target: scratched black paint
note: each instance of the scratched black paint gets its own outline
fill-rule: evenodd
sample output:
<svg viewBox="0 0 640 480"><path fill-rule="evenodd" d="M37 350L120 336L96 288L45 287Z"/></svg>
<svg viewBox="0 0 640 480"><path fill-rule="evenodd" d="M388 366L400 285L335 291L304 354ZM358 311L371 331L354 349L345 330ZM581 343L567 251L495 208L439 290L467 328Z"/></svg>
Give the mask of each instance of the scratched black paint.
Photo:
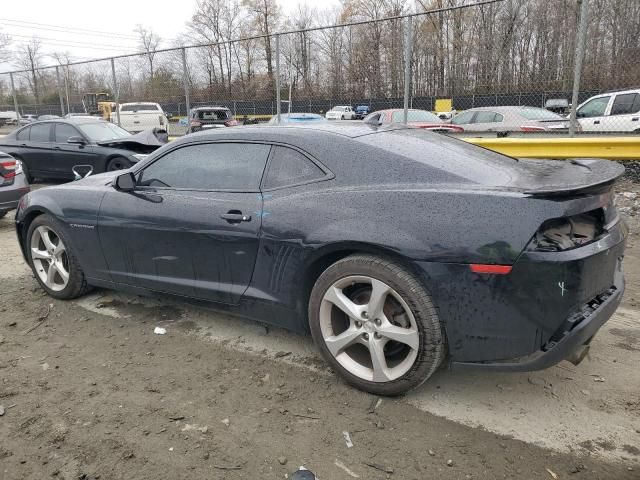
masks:
<svg viewBox="0 0 640 480"><path fill-rule="evenodd" d="M526 356L540 350L574 310L614 285L626 239L626 227L616 220L611 187L622 168L610 162L553 162L519 161L436 134L395 126L377 129L367 126L343 127L324 125L309 127L252 127L218 130L190 135L163 147L130 170L137 174L164 153L188 144L222 141L253 142L290 146L302 151L328 173L316 182L257 192L216 192L155 189L125 193L112 188L113 173L98 175L73 183L34 191L25 198L16 217L18 235L24 248L23 235L31 219L45 211L66 223L95 228L68 228L77 254L90 284L144 293L174 294L195 302L307 333L307 298L317 275L333 261L356 251L391 256L415 271L431 293L444 323L452 362L489 362ZM537 252L526 250L532 236L545 220L593 210L602 208L610 229L597 242L565 252ZM510 275L486 275L471 273L468 263L514 265ZM220 220L220 214L232 209L252 213L252 221L232 224ZM619 283L617 302L624 288Z"/></svg>

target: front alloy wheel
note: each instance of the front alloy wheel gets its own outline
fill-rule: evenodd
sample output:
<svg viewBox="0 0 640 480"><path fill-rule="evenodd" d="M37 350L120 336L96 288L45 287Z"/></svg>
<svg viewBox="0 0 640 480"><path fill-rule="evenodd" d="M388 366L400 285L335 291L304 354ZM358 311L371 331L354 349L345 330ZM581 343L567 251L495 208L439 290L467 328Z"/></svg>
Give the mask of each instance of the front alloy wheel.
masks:
<svg viewBox="0 0 640 480"><path fill-rule="evenodd" d="M67 285L69 281L69 262L66 247L60 237L52 230L46 226L39 226L32 234L30 245L31 251L31 256L36 273L44 285L53 291L58 292L64 289Z"/></svg>
<svg viewBox="0 0 640 480"><path fill-rule="evenodd" d="M446 345L444 331L430 296L421 280L410 270L397 262L376 256L357 254L339 260L324 271L316 281L309 300L309 324L314 341L329 364L349 383L368 392L381 395L399 395L422 384L441 364L446 354Z"/></svg>
<svg viewBox="0 0 640 480"><path fill-rule="evenodd" d="M90 288L86 281L83 271L76 257L71 241L63 224L54 217L48 214L43 214L35 218L29 226L25 240L25 249L30 265L37 280L45 291L50 295L59 299L70 299L75 298L87 292Z"/></svg>

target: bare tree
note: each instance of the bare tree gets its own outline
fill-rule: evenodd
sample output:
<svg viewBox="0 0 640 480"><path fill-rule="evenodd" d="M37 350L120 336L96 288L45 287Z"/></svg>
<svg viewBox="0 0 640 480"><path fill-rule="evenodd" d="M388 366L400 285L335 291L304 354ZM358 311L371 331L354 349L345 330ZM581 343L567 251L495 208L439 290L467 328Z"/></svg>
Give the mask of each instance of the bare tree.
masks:
<svg viewBox="0 0 640 480"><path fill-rule="evenodd" d="M30 41L20 44L16 51L16 60L20 67L29 72L27 79L30 88L34 96L36 104L38 104L40 100L39 81L39 73L37 69L39 68L43 57L41 49L41 42L39 38L33 37Z"/></svg>
<svg viewBox="0 0 640 480"><path fill-rule="evenodd" d="M280 16L280 9L276 0L244 0L243 3L252 16L257 33L265 35L264 41L265 55L267 66L267 73L270 81L273 81L273 68L272 59L273 55L270 36L277 26Z"/></svg>
<svg viewBox="0 0 640 480"><path fill-rule="evenodd" d="M139 36L139 41L140 47L144 50L147 61L148 62L150 78L153 79L155 71L154 69L155 65L156 50L157 50L161 42L161 38L152 29L148 29L139 24L138 24L135 31Z"/></svg>

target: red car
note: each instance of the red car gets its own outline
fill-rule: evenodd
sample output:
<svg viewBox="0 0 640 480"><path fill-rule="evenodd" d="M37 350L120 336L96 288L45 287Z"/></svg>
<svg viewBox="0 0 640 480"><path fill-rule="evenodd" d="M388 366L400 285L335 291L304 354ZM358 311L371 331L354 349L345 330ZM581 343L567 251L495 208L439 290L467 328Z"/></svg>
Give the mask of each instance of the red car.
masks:
<svg viewBox="0 0 640 480"><path fill-rule="evenodd" d="M462 127L446 123L437 116L429 111L413 109L408 109L408 120L407 125L436 132L447 133L457 133L465 131ZM364 118L364 122L377 125L383 125L393 123L403 123L404 117L404 109L389 109L373 112Z"/></svg>

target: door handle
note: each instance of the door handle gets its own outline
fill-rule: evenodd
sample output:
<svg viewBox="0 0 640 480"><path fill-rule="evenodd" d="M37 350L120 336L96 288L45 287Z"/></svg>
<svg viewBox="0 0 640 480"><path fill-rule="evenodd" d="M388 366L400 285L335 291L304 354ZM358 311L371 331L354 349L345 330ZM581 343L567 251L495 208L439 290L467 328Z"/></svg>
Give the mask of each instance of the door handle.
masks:
<svg viewBox="0 0 640 480"><path fill-rule="evenodd" d="M594 123L595 124L600 124L600 121L599 120L595 120Z"/></svg>
<svg viewBox="0 0 640 480"><path fill-rule="evenodd" d="M634 122L639 120L640 117L634 117L630 120L633 121L634 121Z"/></svg>
<svg viewBox="0 0 640 480"><path fill-rule="evenodd" d="M234 223L247 222L251 221L251 215L243 215L241 211L235 210L231 210L225 214L222 214L220 217L230 223Z"/></svg>
<svg viewBox="0 0 640 480"><path fill-rule="evenodd" d="M59 146L55 146L54 149L59 150L61 150L61 147Z"/></svg>

